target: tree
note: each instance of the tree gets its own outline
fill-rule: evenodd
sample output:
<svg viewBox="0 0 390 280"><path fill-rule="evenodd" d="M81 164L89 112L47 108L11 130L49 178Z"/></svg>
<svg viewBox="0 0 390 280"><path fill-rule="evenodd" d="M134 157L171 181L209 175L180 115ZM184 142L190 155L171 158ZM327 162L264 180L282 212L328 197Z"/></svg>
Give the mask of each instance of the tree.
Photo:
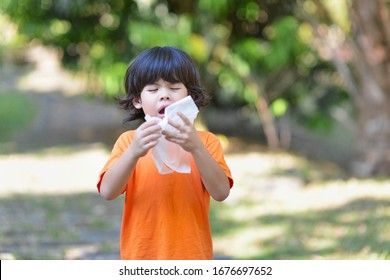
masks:
<svg viewBox="0 0 390 280"><path fill-rule="evenodd" d="M331 127L335 117L340 120L338 112L344 109L343 120L350 119L347 125L356 135L356 155L351 161L351 171L358 176L390 173L390 155L389 60L389 17L385 0L357 0L353 1L325 0L190 0L186 1L172 0L117 0L113 1L93 0L62 1L24 0L19 1L3 0L0 6L19 26L19 31L28 39L58 47L62 51L64 66L87 72L94 83L102 83L105 96L116 95L122 91L123 72L132 58L142 50L153 45L175 45L182 48L194 58L204 74L203 79L214 96L215 104L245 109L260 119L270 147L280 147L283 134L277 124L280 120L293 119L314 129ZM340 74L336 78L335 71Z"/></svg>
<svg viewBox="0 0 390 280"><path fill-rule="evenodd" d="M356 148L357 152L356 157L352 162L352 170L356 175L364 176L375 174L390 174L390 19L388 9L384 0L355 0L352 4L351 14L353 46L356 59L354 62L355 68L355 83L357 86L356 91L352 93L353 100L358 110L358 125L357 144Z"/></svg>
<svg viewBox="0 0 390 280"><path fill-rule="evenodd" d="M355 108L356 116L356 121L349 123L355 136L355 152L353 157L350 161L351 172L358 177L364 177L381 174L386 175L390 174L390 31L390 25L389 8L384 0L354 0L350 2L341 1L331 7L328 1L305 1L316 5L315 16L321 20L320 23L311 16L309 19L321 44L317 45L318 52L327 52L327 58L332 61L345 83L345 87ZM337 20L334 15L340 15Z"/></svg>
<svg viewBox="0 0 390 280"><path fill-rule="evenodd" d="M185 1L170 0L164 1L118 0L109 2L92 0L54 2L38 0L24 0L18 1L4 0L2 4L5 10L18 25L20 31L27 39L58 47L63 55L62 61L65 66L88 73L93 84L103 84L105 94L109 96L116 95L122 90L122 75L130 59L141 50L154 45L171 44L181 47L191 55L201 67L211 92L215 92L216 102L235 104L235 106L247 106L256 111L262 122L268 143L272 147L279 147L279 138L274 120L273 103L277 100L279 114L284 114L283 107L295 107L294 100L303 100L302 88L307 88L311 70L306 72L305 76L298 74L297 68L307 68L299 57L302 53L310 51L299 38L299 22L292 15L295 0L279 2L250 0L238 1L215 0ZM311 118L308 112L302 119ZM283 76L283 84L278 82ZM28 13L34 9L37 13ZM94 92L99 87L93 86Z"/></svg>

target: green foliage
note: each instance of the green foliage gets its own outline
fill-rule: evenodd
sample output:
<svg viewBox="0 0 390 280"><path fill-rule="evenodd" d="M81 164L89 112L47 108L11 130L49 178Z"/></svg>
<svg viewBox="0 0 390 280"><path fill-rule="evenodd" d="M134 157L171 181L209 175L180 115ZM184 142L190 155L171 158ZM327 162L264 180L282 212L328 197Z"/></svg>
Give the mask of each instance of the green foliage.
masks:
<svg viewBox="0 0 390 280"><path fill-rule="evenodd" d="M11 137L15 132L20 130L26 127L31 123L36 112L34 105L32 101L29 97L16 93L10 92L8 93L0 93L0 142L4 142L9 141Z"/></svg>
<svg viewBox="0 0 390 280"><path fill-rule="evenodd" d="M282 116L287 112L288 106L288 104L286 100L281 98L277 99L271 104L271 109L275 116L280 117L278 116Z"/></svg>
<svg viewBox="0 0 390 280"><path fill-rule="evenodd" d="M38 40L43 43L59 47L63 53L63 63L68 68L89 73L91 80L102 83L105 92L95 93L111 97L116 95L122 91L124 69L141 50L156 45L174 45L183 49L191 55L200 66L206 86L214 95L216 105L232 104L237 107L246 104L255 110L260 94L264 95L276 117L282 116L286 111L287 104L291 113L313 127L318 123L332 123L329 112L333 106L338 106L345 101L344 94L332 99L332 103L321 104L321 110L317 110L320 97L311 93L319 88L326 92L332 74L328 65L322 62L310 45L313 40L313 32L308 24L295 16L295 1L265 1L261 3L254 0L235 1L221 0L182 1L166 0L154 0L150 1L132 0L99 1L93 0L62 1L42 0L24 0L18 1L4 0L0 6L18 26L26 41ZM309 9L311 1L305 1L304 9ZM342 92L340 85L332 89L337 92Z"/></svg>
<svg viewBox="0 0 390 280"><path fill-rule="evenodd" d="M267 53L267 44L266 42L262 42L258 39L251 37L247 37L249 38L244 38L235 43L233 50L238 54L253 67L257 64L262 62Z"/></svg>
<svg viewBox="0 0 390 280"><path fill-rule="evenodd" d="M121 91L123 84L122 82L124 73L126 72L127 64L122 62L118 62L103 68L100 72L100 76L105 86L106 91L107 95L114 95L119 92Z"/></svg>

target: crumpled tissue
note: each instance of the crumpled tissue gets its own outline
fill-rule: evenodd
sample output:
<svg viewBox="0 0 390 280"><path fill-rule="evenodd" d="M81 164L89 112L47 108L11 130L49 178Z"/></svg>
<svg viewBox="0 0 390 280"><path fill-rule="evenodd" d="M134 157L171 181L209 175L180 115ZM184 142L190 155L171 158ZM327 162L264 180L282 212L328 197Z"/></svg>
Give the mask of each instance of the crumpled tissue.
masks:
<svg viewBox="0 0 390 280"><path fill-rule="evenodd" d="M190 160L190 156L189 152L185 151L180 145L170 142L163 137L160 137L156 146L152 150L152 157L160 174L168 174L174 171L180 173L191 173ZM193 123L198 114L199 111L191 96L188 96L172 104L165 109L165 115L163 119L146 115L144 120L149 121L153 119L157 119L162 129L163 130L176 133L177 129L168 124L168 120L172 120L176 123L183 124L182 119L177 114L177 112L181 112Z"/></svg>

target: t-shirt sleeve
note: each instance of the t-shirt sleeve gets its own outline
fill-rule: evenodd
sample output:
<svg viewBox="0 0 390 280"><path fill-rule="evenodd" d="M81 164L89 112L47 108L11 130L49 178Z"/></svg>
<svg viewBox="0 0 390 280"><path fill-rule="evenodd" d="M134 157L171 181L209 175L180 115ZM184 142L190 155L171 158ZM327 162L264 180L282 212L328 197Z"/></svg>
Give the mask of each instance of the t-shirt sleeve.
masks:
<svg viewBox="0 0 390 280"><path fill-rule="evenodd" d="M210 153L224 171L229 180L230 188L232 188L234 183L234 181L232 177L230 169L227 164L225 160L223 149L220 141L217 136L211 133L207 133L207 138L206 138L204 143L206 147Z"/></svg>
<svg viewBox="0 0 390 280"><path fill-rule="evenodd" d="M119 136L119 137L114 145L109 158L105 164L100 172L98 177L97 188L97 189L100 194L100 188L102 180L106 172L110 167L123 153L128 147L130 144L133 138L134 132L132 131L128 131Z"/></svg>

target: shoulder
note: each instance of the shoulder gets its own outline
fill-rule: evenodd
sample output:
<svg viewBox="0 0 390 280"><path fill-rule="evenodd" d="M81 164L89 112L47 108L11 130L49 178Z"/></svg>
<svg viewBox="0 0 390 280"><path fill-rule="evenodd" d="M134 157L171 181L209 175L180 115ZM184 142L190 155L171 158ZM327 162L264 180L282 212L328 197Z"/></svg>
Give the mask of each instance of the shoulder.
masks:
<svg viewBox="0 0 390 280"><path fill-rule="evenodd" d="M219 137L212 133L207 131L198 131L198 134L202 141L206 147L213 146L221 146L221 142L219 138Z"/></svg>
<svg viewBox="0 0 390 280"><path fill-rule="evenodd" d="M199 136L202 140L214 139L218 139L218 137L214 134L208 131L200 130L197 131Z"/></svg>
<svg viewBox="0 0 390 280"><path fill-rule="evenodd" d="M131 131L126 131L121 134L118 138L117 141L123 141L121 142L125 141L124 142L130 141L131 143L131 141L134 137L135 131L133 130L129 130Z"/></svg>
<svg viewBox="0 0 390 280"><path fill-rule="evenodd" d="M131 130L132 131L127 131L121 134L116 141L115 145L114 146L114 150L123 150L127 148L128 146L132 141L134 137L135 131Z"/></svg>
<svg viewBox="0 0 390 280"><path fill-rule="evenodd" d="M202 140L218 140L218 137L214 134L208 131L197 131L199 136Z"/></svg>

